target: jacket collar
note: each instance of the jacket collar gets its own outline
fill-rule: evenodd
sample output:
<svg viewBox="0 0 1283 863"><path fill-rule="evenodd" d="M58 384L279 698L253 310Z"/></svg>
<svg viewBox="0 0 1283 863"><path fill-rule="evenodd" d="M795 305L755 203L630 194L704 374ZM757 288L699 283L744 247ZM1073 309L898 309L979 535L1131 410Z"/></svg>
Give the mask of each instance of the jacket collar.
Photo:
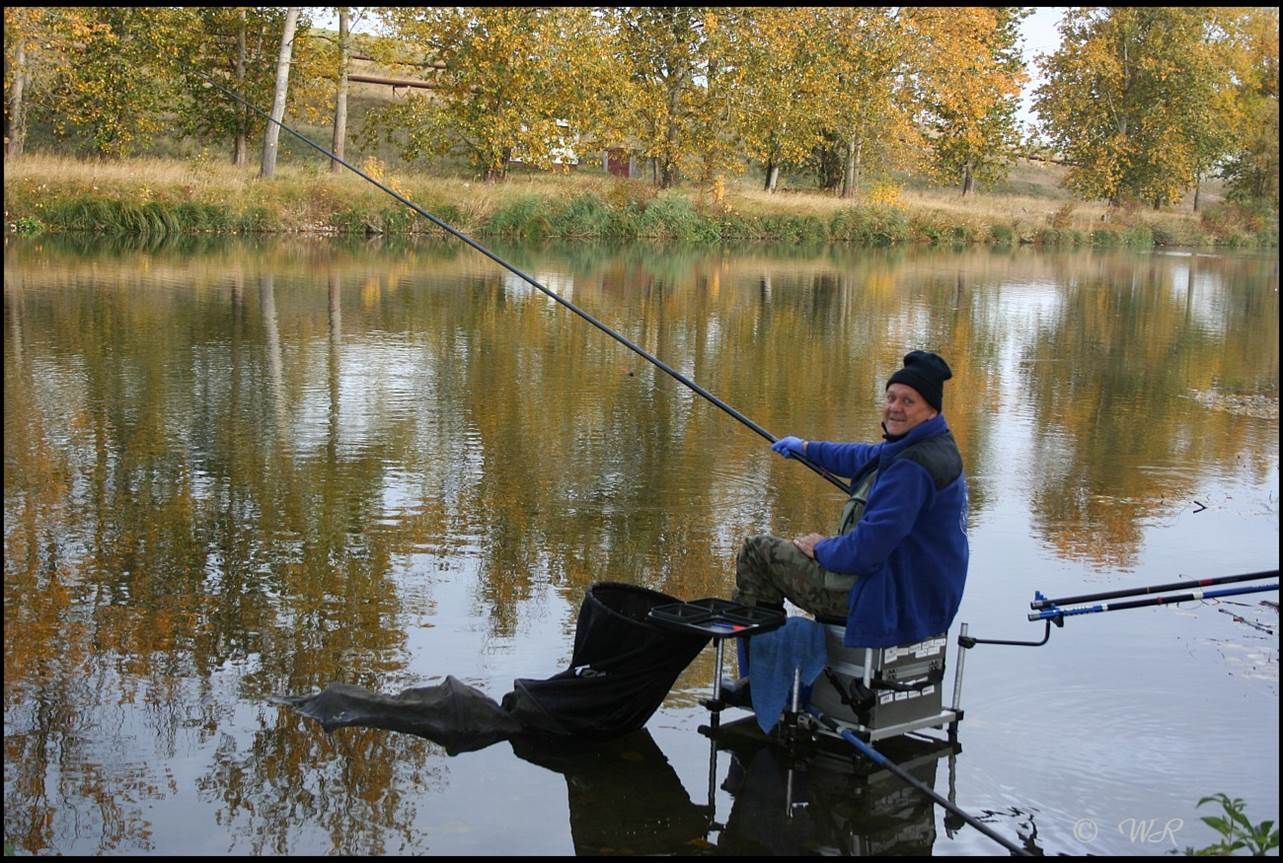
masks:
<svg viewBox="0 0 1283 863"><path fill-rule="evenodd" d="M898 455L904 449L920 441L949 431L942 412L931 419L917 426L896 441L888 441L882 444L879 461L883 462Z"/></svg>

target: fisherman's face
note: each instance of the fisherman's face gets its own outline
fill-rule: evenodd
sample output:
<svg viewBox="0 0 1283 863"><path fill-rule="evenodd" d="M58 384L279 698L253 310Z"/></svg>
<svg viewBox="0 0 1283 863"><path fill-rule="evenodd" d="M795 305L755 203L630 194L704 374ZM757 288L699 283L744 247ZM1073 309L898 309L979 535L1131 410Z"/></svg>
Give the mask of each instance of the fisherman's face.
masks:
<svg viewBox="0 0 1283 863"><path fill-rule="evenodd" d="M886 430L891 436L904 434L922 423L934 418L938 412L930 406L917 390L905 384L893 383L886 389L883 413Z"/></svg>

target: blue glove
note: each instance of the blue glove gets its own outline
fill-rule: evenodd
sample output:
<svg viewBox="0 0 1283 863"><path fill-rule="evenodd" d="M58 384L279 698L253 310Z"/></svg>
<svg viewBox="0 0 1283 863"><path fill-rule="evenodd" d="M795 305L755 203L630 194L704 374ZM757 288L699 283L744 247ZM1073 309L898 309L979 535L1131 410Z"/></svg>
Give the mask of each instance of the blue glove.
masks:
<svg viewBox="0 0 1283 863"><path fill-rule="evenodd" d="M804 447L805 441L800 438L792 436L787 436L777 440L771 447L772 450L786 458L796 457L800 458L804 457Z"/></svg>

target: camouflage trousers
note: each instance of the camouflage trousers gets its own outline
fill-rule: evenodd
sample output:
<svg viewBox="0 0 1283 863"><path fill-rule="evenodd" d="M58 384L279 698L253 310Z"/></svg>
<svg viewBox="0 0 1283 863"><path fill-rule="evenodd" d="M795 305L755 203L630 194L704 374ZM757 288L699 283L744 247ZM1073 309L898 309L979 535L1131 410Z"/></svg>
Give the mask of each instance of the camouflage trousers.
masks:
<svg viewBox="0 0 1283 863"><path fill-rule="evenodd" d="M745 538L736 558L736 587L732 597L734 601L748 605L780 606L785 597L802 609L821 616L847 618L849 592L858 576L835 573L826 570L817 562L804 554L789 540L769 535L758 535Z"/></svg>

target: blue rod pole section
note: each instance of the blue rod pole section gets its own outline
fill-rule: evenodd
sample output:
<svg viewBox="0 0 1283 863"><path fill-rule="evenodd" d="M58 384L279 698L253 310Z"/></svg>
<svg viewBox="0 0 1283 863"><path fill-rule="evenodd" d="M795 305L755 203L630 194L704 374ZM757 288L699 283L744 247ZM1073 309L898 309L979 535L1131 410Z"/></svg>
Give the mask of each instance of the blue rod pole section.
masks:
<svg viewBox="0 0 1283 863"><path fill-rule="evenodd" d="M1258 580L1268 578L1278 578L1279 569L1244 574L1186 581L1069 597L1050 599L1040 596L1029 605L1034 610L1059 605L1066 605L1112 599L1134 595L1161 593L1166 591Z"/></svg>
<svg viewBox="0 0 1283 863"><path fill-rule="evenodd" d="M1027 614L1030 621L1044 620L1150 606L1172 604L1188 601L1279 590L1279 582L1273 584L1205 591L1194 591L1189 593L1118 603L1105 603L1078 608L1064 609L1054 606L1050 608Z"/></svg>
<svg viewBox="0 0 1283 863"><path fill-rule="evenodd" d="M205 83L248 108L330 159L341 164L433 223L525 281L533 287L644 358L772 443L778 440L766 430L682 374L548 288L453 227L418 206L403 196L323 147L317 144L250 103L234 92L206 79ZM835 476L816 464L799 456L793 456L805 465L846 493L851 494L851 488Z"/></svg>
<svg viewBox="0 0 1283 863"><path fill-rule="evenodd" d="M982 833L1000 844L1015 856L1032 856L1029 851L1013 843L967 813L914 777L898 765L888 759L871 746L849 730L841 727L833 720L809 703L806 708L808 712L832 731L838 734L855 748L859 754L877 766L886 769L943 808L957 816Z"/></svg>

